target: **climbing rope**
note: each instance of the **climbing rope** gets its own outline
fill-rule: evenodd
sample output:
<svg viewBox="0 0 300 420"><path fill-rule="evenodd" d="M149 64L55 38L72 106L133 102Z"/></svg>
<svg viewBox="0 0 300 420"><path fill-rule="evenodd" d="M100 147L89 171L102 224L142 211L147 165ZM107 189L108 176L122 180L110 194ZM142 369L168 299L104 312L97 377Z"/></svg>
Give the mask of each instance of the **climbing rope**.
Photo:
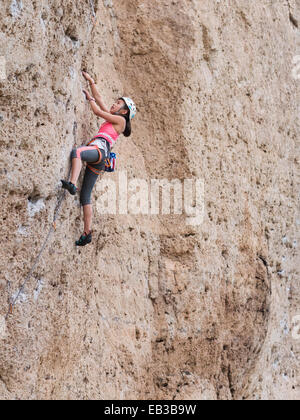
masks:
<svg viewBox="0 0 300 420"><path fill-rule="evenodd" d="M30 270L28 274L18 291L15 297L9 299L9 308L7 313L4 320L7 320L8 316L12 314L15 306L27 283L30 279L43 253L45 249L49 239L54 230L56 230L56 221L59 215L60 210L66 194L66 190L63 190L58 198L57 204L54 211L54 215L52 224L40 251L34 262L34 263ZM69 170L68 180L71 172L71 167Z"/></svg>
<svg viewBox="0 0 300 420"><path fill-rule="evenodd" d="M94 1L92 0L90 0L90 5L93 17L95 18L96 16L94 4Z"/></svg>

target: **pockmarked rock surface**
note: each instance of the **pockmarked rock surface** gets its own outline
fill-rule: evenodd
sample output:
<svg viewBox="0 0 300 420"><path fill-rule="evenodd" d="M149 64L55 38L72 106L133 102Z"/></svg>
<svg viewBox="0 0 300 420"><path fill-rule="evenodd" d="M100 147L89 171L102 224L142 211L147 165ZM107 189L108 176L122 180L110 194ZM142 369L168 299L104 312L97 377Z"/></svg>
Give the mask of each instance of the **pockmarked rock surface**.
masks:
<svg viewBox="0 0 300 420"><path fill-rule="evenodd" d="M0 14L0 195L1 199L0 318L0 398L5 399L299 399L300 312L299 289L299 117L300 51L299 38L300 6L298 1L206 0L128 0L54 1L2 0ZM10 315L9 302L15 298L35 261L51 227L61 189L59 180L69 174L71 148L86 143L96 133L101 121L92 114L81 90L88 86L81 75L82 68L90 71L107 105L122 95L133 97L138 109L131 138L120 137L114 151L118 154L117 172L103 174L93 190L93 243L77 250L74 243L83 230L82 213L78 197L65 196L55 229ZM193 181L194 206L187 205L188 188L184 190L184 202L168 215L161 205L156 215L146 207L138 214L131 210L143 193L150 196L150 188L155 180L183 187ZM108 198L118 191L116 214L104 214L102 210L103 184L109 185ZM128 185L128 203L123 200L125 178Z"/></svg>

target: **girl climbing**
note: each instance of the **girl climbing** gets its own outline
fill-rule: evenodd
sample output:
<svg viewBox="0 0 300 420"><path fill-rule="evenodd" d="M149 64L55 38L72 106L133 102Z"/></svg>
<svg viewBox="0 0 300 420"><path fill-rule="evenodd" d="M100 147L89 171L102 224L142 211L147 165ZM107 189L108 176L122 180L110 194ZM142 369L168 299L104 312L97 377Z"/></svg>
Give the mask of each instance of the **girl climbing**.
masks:
<svg viewBox="0 0 300 420"><path fill-rule="evenodd" d="M81 75L89 82L93 96L91 96L87 90L83 90L94 114L106 120L100 127L98 134L85 146L81 146L73 149L71 153L72 165L70 181L61 180L63 188L67 189L72 195L76 195L77 189L76 184L82 168L82 161L86 161L87 163L80 196L80 202L83 206L84 220L84 233L76 243L77 246L84 246L92 241L92 233L91 229L92 219L92 215L91 192L101 171L103 171L105 166L105 159L109 157L110 151L116 142L120 134L124 134L127 137L131 135L131 121L136 113L136 107L134 103L130 98L124 97L119 98L112 106L109 110L105 105L96 87L96 83L90 75L83 71Z"/></svg>

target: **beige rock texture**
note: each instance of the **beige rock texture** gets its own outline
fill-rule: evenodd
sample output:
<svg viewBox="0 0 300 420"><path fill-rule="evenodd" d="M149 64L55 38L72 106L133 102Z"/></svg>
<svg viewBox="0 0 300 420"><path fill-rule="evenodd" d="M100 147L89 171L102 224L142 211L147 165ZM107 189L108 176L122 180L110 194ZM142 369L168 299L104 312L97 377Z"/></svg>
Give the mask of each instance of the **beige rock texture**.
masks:
<svg viewBox="0 0 300 420"><path fill-rule="evenodd" d="M299 399L300 314L299 283L299 164L300 0L63 0L2 0L0 12L0 96L1 198L0 399L135 399L252 400ZM82 233L83 223L79 197L65 196L54 231L48 236L61 192L60 179L68 176L72 148L86 143L96 132L102 121L92 113L81 91L88 86L80 73L84 68L96 79L99 90L108 106L120 95L132 96L138 107L131 138L120 137L114 149L118 156L116 172L102 174L93 191L93 243L79 250L74 243ZM149 186L152 180L200 180L204 190L204 217L200 224L191 224L186 208L179 214L125 214L103 214L99 204L103 196L102 181L117 185L125 174L129 181L142 180ZM44 250L10 314L9 307L29 273L45 242Z"/></svg>

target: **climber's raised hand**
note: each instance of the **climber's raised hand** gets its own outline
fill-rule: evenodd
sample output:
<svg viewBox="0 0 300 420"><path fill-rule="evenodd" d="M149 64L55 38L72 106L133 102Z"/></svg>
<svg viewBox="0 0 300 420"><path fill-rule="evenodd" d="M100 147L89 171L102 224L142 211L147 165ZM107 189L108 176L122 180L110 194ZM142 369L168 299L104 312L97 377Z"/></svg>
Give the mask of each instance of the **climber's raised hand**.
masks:
<svg viewBox="0 0 300 420"><path fill-rule="evenodd" d="M94 83L95 83L92 77L86 72L82 71L82 74L85 79L89 82L93 84Z"/></svg>

